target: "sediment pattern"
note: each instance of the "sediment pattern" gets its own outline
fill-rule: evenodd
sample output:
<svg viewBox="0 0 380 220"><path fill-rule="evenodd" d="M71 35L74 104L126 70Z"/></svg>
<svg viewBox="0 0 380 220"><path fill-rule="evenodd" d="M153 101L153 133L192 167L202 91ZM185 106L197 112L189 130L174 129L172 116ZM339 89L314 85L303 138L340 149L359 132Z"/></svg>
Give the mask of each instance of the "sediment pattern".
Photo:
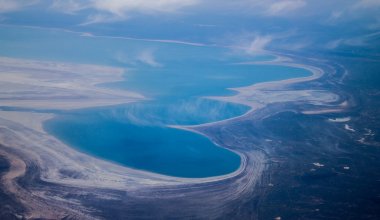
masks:
<svg viewBox="0 0 380 220"><path fill-rule="evenodd" d="M96 87L99 83L121 80L122 70L109 67L57 63L4 58L0 58L0 93L1 105L16 108L11 111L0 111L0 157L6 165L1 174L1 193L16 199L7 202L9 208L2 210L4 216L57 219L62 218L84 219L121 218L193 218L197 219L232 218L249 218L253 219L257 217L255 198L262 194L268 181L265 171L270 163L270 145L282 143L261 126L262 121L281 112L291 111L303 114L315 114L328 111L343 111L350 106L345 96L334 91L334 83L327 84L330 88L324 89L319 87L318 81L327 82L334 73L334 67L320 61L303 59L301 64L295 62L291 56L279 56L278 60L267 62L243 63L236 65L284 65L304 68L309 70L314 74L308 77L258 84L241 88L235 88L237 95L225 97L206 97L212 99L247 105L251 107L250 111L241 116L217 122L193 126L174 126L180 129L190 130L206 136L220 147L228 148L241 156L242 160L241 166L236 172L223 176L196 179L171 177L128 168L95 158L77 151L46 133L41 126L44 121L54 116L54 113L39 113L21 110L25 109L49 109L58 110L120 104L142 100L143 96L130 92ZM19 204L19 209L12 208L15 203ZM70 75L71 82L64 81ZM243 206L252 207L243 210Z"/></svg>

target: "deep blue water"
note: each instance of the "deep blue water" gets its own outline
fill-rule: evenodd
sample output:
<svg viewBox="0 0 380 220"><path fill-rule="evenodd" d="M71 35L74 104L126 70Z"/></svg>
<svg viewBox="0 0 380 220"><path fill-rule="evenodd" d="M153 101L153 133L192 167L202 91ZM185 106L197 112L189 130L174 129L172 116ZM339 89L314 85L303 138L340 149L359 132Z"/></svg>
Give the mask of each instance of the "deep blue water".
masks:
<svg viewBox="0 0 380 220"><path fill-rule="evenodd" d="M125 68L125 81L99 85L138 92L150 99L147 101L104 108L97 108L65 112L61 113L55 118L45 123L46 130L68 144L86 153L127 166L167 175L183 177L206 177L227 174L237 169L240 164L240 158L237 154L215 145L207 138L191 132L167 127L167 125L193 125L222 120L244 114L249 108L245 106L209 100L204 96L218 96L235 94L229 88L245 86L260 82L284 79L310 75L307 70L291 67L259 65L242 65L238 63L255 60L270 59L266 56L248 58L226 48L212 47L204 47L134 40L104 38L84 37L78 34L60 31L23 28L3 27L0 31L0 55L15 57L117 66Z"/></svg>
<svg viewBox="0 0 380 220"><path fill-rule="evenodd" d="M212 175L220 175L232 172L238 168L240 163L240 157L222 148L217 147L205 137L186 131L182 130L156 126L141 126L101 117L97 115L91 115L82 117L72 116L68 116L58 117L53 120L46 123L45 128L54 135L61 138L66 142L80 148L82 151L134 168L152 171L173 176L188 177L206 177Z"/></svg>

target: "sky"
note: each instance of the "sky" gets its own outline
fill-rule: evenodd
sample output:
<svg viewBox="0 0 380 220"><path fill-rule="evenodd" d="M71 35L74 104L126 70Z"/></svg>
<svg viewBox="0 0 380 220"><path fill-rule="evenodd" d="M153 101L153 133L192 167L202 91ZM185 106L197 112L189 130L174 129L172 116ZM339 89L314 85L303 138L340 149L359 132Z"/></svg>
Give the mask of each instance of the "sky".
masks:
<svg viewBox="0 0 380 220"><path fill-rule="evenodd" d="M96 35L116 36L183 41L204 44L231 45L243 48L247 54L267 50L304 51L342 51L359 53L363 52L374 56L379 56L380 22L380 0L338 0L330 1L308 0L236 0L232 1L224 0L112 0L0 0L0 24L62 28L77 31L87 32ZM149 59L148 52L143 59Z"/></svg>

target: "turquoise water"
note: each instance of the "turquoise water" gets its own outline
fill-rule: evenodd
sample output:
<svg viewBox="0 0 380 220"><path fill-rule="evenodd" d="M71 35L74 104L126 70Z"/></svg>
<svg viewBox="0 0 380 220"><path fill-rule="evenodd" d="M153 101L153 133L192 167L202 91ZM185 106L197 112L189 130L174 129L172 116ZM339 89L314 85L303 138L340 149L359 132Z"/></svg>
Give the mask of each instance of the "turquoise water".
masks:
<svg viewBox="0 0 380 220"><path fill-rule="evenodd" d="M240 158L237 154L217 146L203 136L191 132L167 127L167 125L193 125L222 120L244 114L249 108L245 106L209 100L204 96L218 96L235 94L227 88L246 86L255 83L311 75L307 70L292 67L257 65L242 65L238 63L254 60L268 59L268 57L249 57L238 54L225 48L213 47L204 47L133 40L86 37L74 33L24 28L3 27L0 31L0 55L26 58L117 66L125 68L125 81L100 85L109 87L120 88L141 93L147 97L148 101L104 108L97 108L65 112L45 123L45 129L68 144L86 153L127 166L167 175L183 177L206 177L227 174L237 169L240 164Z"/></svg>
<svg viewBox="0 0 380 220"><path fill-rule="evenodd" d="M220 175L232 172L238 168L240 163L240 157L222 148L217 147L205 137L187 131L165 127L149 126L141 126L105 118L98 115L82 116L84 117L68 116L58 117L46 123L45 128L54 135L61 138L68 143L78 147L83 151L94 155L103 158L131 167L179 177L206 177L212 175Z"/></svg>

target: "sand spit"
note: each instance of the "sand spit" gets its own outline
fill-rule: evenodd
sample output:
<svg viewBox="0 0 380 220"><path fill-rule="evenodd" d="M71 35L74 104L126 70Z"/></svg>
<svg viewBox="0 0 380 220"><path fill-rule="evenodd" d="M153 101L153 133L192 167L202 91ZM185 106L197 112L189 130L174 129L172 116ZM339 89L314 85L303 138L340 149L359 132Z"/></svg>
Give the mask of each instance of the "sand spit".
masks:
<svg viewBox="0 0 380 220"><path fill-rule="evenodd" d="M321 78L324 74L324 71L320 68L309 65L295 63L289 58L281 56L277 56L277 58L272 61L263 61L253 62L237 63L240 65L281 65L305 69L313 73L309 76L283 80L259 83L244 87L234 88L229 89L238 92L238 94L231 96L216 96L204 97L206 98L221 101L245 105L250 107L250 110L243 115L220 121L191 126L170 126L187 130L192 130L192 128L224 123L241 118L245 117L260 109L264 108L269 105L274 103L301 102L304 104L310 104L318 108L324 108L324 110L309 109L300 112L304 114L322 114L330 112L340 112L344 108L340 105L334 105L333 103L338 101L341 98L336 94L326 90L297 89L297 90L290 87L295 84L304 83Z"/></svg>

